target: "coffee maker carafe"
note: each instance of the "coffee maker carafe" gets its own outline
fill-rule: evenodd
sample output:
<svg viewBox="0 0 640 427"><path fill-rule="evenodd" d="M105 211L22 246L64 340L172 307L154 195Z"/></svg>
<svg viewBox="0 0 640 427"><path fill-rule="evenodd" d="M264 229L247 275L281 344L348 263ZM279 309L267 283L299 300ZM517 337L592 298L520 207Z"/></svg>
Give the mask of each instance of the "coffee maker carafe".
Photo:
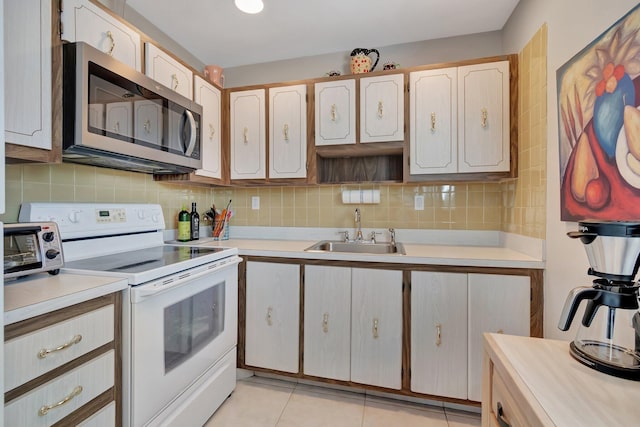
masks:
<svg viewBox="0 0 640 427"><path fill-rule="evenodd" d="M639 284L634 281L640 262L640 223L608 221L580 221L579 231L569 232L567 236L580 240L584 245L590 263L589 274L597 277L591 286L574 288L568 295L557 327L564 331L568 330L582 300L586 300L586 307L575 339L570 345L570 354L577 360L585 365L602 372L627 379L640 380L640 315L638 311Z"/></svg>

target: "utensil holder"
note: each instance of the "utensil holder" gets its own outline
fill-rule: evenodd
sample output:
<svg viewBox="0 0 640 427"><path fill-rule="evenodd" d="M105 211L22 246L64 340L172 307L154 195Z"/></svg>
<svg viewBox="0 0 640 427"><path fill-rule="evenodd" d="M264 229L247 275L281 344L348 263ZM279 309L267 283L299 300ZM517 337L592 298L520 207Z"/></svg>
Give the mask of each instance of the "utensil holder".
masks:
<svg viewBox="0 0 640 427"><path fill-rule="evenodd" d="M214 235L214 241L230 240L229 239L229 233L230 225L228 220L224 225L222 231L221 230L220 236L216 237Z"/></svg>

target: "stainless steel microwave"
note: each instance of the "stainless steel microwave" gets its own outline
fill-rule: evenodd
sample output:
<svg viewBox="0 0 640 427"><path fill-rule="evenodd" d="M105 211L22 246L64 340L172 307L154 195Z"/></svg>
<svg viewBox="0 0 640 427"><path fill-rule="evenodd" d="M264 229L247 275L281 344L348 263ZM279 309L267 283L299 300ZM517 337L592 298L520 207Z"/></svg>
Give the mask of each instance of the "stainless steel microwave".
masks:
<svg viewBox="0 0 640 427"><path fill-rule="evenodd" d="M186 173L201 168L201 125L202 107L194 102L89 45L80 42L63 45L63 160L72 162L133 171L158 174L175 173Z"/></svg>

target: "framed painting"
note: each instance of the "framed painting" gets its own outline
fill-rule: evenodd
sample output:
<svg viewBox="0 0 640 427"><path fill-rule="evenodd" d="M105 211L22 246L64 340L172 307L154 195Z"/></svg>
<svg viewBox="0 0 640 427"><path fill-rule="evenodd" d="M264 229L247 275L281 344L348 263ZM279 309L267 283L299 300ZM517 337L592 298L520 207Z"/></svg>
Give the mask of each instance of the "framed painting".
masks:
<svg viewBox="0 0 640 427"><path fill-rule="evenodd" d="M631 221L640 221L640 5L634 8L557 70L561 208L561 221L577 221L585 219Z"/></svg>

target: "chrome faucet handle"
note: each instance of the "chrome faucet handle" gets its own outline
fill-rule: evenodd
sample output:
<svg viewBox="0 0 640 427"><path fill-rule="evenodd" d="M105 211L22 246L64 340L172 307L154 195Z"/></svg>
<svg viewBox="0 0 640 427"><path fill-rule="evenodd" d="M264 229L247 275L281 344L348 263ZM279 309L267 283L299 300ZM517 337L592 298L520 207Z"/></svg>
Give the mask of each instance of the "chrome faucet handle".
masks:
<svg viewBox="0 0 640 427"><path fill-rule="evenodd" d="M378 234L382 234L382 233L374 231L371 231L370 234L370 239L371 243L376 243L376 235Z"/></svg>
<svg viewBox="0 0 640 427"><path fill-rule="evenodd" d="M391 244L395 245L396 243L395 235L395 231L394 228L389 228L388 230L390 233L390 240Z"/></svg>
<svg viewBox="0 0 640 427"><path fill-rule="evenodd" d="M343 230L345 231L338 231L337 234L343 234L344 236L344 242L349 242L349 231L347 230Z"/></svg>

